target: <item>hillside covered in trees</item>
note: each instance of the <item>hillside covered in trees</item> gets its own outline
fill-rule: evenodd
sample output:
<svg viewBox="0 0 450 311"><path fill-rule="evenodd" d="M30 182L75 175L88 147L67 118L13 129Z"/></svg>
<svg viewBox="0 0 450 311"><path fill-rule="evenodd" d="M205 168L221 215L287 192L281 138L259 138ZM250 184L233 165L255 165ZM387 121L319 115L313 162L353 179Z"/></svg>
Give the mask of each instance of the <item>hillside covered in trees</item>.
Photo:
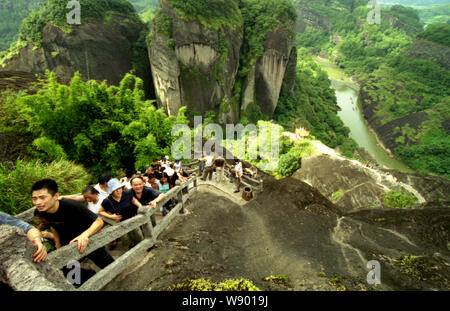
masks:
<svg viewBox="0 0 450 311"><path fill-rule="evenodd" d="M367 23L366 18L370 9L356 1L331 1L332 6L326 9L324 1L296 1L296 5L299 10L313 12L328 26L323 26L317 23L308 26L303 33L297 35L297 44L305 47L313 53L328 57L335 62L349 74L357 78L361 86L361 99L365 117L387 147L414 169L423 172L432 172L448 177L450 139L448 126L449 122L448 118L450 83L448 43L450 25L446 24L429 25L425 32L417 11L413 8L396 5L381 8L381 25ZM346 7L345 3L354 4ZM332 14L333 10L341 13Z"/></svg>

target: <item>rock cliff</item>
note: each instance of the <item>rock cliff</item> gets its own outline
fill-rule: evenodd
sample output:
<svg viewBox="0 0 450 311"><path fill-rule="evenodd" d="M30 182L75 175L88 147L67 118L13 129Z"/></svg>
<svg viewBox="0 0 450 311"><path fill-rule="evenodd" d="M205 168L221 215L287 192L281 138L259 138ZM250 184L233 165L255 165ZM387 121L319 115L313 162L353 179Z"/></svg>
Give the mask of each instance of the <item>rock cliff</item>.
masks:
<svg viewBox="0 0 450 311"><path fill-rule="evenodd" d="M410 193L415 196L419 204L438 202L450 202L450 196L446 189L450 188L450 181L444 178L421 174L411 174L403 173L393 170L382 170L364 166L360 162L342 157L337 155L325 154L302 158L302 167L292 177L307 183L316 188L323 194L329 198L343 211L348 212L370 208L385 208L384 201L386 193L392 190L397 190L402 188L405 193Z"/></svg>
<svg viewBox="0 0 450 311"><path fill-rule="evenodd" d="M257 58L252 65L242 64L243 40L249 40L244 33L244 25L241 17L228 23L200 18L187 18L174 8L171 0L165 0L160 2L161 8L152 21L148 43L148 50L157 100L171 115L175 115L181 106L186 106L192 114L215 111L220 123L237 122L250 103L258 105L263 113L270 115L274 112L283 82L292 87L295 78L296 54L294 34L279 26L275 26L266 33L262 43L264 52ZM247 66L248 72L243 80L244 87L236 92L235 87L238 72L243 66ZM286 28L294 29L296 21L292 21L292 25Z"/></svg>
<svg viewBox="0 0 450 311"><path fill-rule="evenodd" d="M295 80L295 68L297 61L297 52L293 35L288 32L284 29L274 29L266 34L265 40L263 44L264 48L264 52L250 69L247 79L247 84L242 101L241 110L245 110L250 103L256 103L264 114L271 116L275 110L277 105L282 85L284 81L288 89L292 88ZM290 26L294 28L294 23Z"/></svg>
<svg viewBox="0 0 450 311"><path fill-rule="evenodd" d="M156 96L160 105L164 107L170 115L176 115L180 106L187 106L191 112L204 113L211 110L219 112L222 119L231 122L235 121L235 116L230 109L233 87L239 64L240 49L242 42L242 25L238 25L234 28L222 25L220 29L209 27L194 19L184 20L171 5L170 1L161 1L161 8L154 20L150 32L150 39L148 50ZM168 27L162 30L160 26L165 20L169 23Z"/></svg>
<svg viewBox="0 0 450 311"><path fill-rule="evenodd" d="M5 66L2 70L25 71L38 74L44 74L47 69L55 72L57 76L69 80L75 72L79 71L84 79L105 80L110 84L118 85L125 74L132 70L133 48L139 37L140 33L145 27L143 23L114 14L108 22L97 20L82 21L81 25L72 25L72 31L69 35L51 24L45 24L42 33L42 45L37 47L30 43L25 47L21 47L18 54L6 61Z"/></svg>

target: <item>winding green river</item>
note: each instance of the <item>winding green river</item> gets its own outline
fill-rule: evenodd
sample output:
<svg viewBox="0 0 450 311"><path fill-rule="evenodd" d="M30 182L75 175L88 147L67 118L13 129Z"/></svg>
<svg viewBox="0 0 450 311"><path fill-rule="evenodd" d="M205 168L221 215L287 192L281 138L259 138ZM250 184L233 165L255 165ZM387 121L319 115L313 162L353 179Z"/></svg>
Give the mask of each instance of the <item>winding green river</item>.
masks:
<svg viewBox="0 0 450 311"><path fill-rule="evenodd" d="M413 172L410 168L396 158L391 157L389 153L378 143L376 136L369 128L361 112L361 108L358 104L358 100L359 86L348 79L337 66L321 58L317 58L316 61L323 69L327 71L332 82L332 87L335 91L338 105L342 110L337 113L343 122L350 130L349 136L355 140L359 146L364 148L371 154L381 166L405 172Z"/></svg>

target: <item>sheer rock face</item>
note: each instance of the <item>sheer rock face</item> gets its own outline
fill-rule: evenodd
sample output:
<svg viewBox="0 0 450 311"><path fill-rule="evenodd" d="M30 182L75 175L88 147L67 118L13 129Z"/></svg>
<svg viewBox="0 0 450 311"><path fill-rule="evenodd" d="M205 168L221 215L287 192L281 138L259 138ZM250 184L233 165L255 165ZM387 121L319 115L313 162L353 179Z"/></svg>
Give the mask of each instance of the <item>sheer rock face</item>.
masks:
<svg viewBox="0 0 450 311"><path fill-rule="evenodd" d="M281 28L275 28L268 32L263 43L264 47L264 52L249 69L243 90L242 100L238 105L232 103L233 91L239 67L239 61L243 39L243 25L237 25L232 29L221 25L220 31L206 27L197 21L184 21L167 1L163 1L161 12L172 19L171 35L159 33L152 26L151 33L153 40L148 48L155 89L159 103L173 116L181 106L187 106L189 110L202 113L214 110L222 123L235 122L239 119L239 110L244 111L251 102L260 105L261 111L271 116L276 107L282 86L285 82L290 90L295 80L295 72L297 56L293 33ZM296 28L293 23L291 29Z"/></svg>
<svg viewBox="0 0 450 311"><path fill-rule="evenodd" d="M37 48L31 43L20 49L19 54L10 59L2 70L25 71L43 75L47 69L55 72L58 77L69 80L75 72L79 71L84 79L107 80L108 84L118 85L125 74L132 69L133 44L138 40L140 32L144 29L143 23L126 20L122 16L113 15L112 19L108 24L98 20L82 21L81 25L74 25L71 33L67 34L55 26L48 24L43 28L43 44Z"/></svg>
<svg viewBox="0 0 450 311"><path fill-rule="evenodd" d="M305 31L307 27L311 27L317 29L324 29L328 30L330 27L330 22L328 18L306 9L297 7L297 12L298 16L296 26L296 31L301 33Z"/></svg>
<svg viewBox="0 0 450 311"><path fill-rule="evenodd" d="M234 30L223 26L220 31L206 27L197 21L184 21L167 1L163 1L161 12L172 19L171 36L156 32L155 27L151 27L152 43L148 46L148 50L155 91L159 104L165 108L169 115L176 115L180 107L187 106L188 110L204 113L211 110L218 112L217 115L224 121L233 123L237 115L230 109L219 111L219 107L221 103L231 108L232 91L239 65L239 55L242 42L242 27L237 24Z"/></svg>
<svg viewBox="0 0 450 311"><path fill-rule="evenodd" d="M446 190L450 187L450 181L443 178L433 176L418 174L410 174L402 173L392 170L377 170L363 166L360 162L348 159L338 156L326 155L322 155L305 158L302 159L302 168L293 175L294 178L301 180L313 186L323 193L329 198L333 198L336 205L342 210L346 212L369 208L384 208L383 201L387 192L395 189L402 188L407 192L411 193L418 199L418 203L422 204L427 202L450 201L450 196Z"/></svg>
<svg viewBox="0 0 450 311"><path fill-rule="evenodd" d="M263 55L259 57L254 65L250 69L247 78L247 82L242 101L241 110L245 111L250 103L256 103L264 114L271 116L276 108L282 86L285 84L288 89L292 89L295 81L295 71L297 59L297 54L292 34L283 29L275 29L267 33L264 43L264 51Z"/></svg>

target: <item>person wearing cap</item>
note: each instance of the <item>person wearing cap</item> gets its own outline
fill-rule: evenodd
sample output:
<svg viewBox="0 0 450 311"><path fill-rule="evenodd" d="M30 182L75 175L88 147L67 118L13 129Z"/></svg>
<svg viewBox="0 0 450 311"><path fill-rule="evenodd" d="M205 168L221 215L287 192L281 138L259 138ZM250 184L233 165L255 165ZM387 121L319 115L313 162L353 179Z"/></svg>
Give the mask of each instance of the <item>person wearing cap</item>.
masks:
<svg viewBox="0 0 450 311"><path fill-rule="evenodd" d="M101 205L99 208L98 213L105 218L112 220L117 223L126 220L135 216L139 208L143 206L133 195L132 191L123 189L125 185L115 178L108 181L108 191L110 195L102 201ZM132 242L131 241L130 248L142 240L142 234L138 228L128 234Z"/></svg>

